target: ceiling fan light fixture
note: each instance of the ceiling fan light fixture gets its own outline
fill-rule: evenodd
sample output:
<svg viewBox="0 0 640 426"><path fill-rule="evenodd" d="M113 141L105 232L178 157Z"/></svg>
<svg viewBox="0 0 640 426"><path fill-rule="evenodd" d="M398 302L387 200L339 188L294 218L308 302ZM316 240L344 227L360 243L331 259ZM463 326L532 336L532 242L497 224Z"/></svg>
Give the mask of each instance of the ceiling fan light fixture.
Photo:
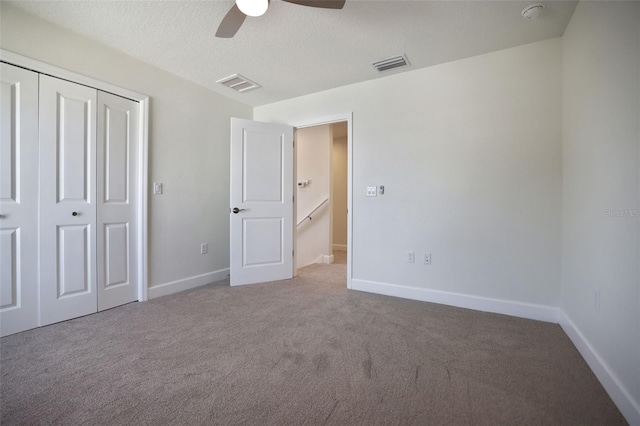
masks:
<svg viewBox="0 0 640 426"><path fill-rule="evenodd" d="M255 17L261 16L267 11L268 5L268 0L235 0L238 7L244 14L248 16Z"/></svg>

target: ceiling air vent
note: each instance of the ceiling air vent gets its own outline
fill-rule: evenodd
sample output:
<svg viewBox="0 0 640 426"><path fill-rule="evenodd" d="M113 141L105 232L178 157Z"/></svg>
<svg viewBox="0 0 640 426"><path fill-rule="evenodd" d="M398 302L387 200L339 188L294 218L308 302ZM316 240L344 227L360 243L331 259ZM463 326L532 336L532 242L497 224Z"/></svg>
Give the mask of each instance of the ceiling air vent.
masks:
<svg viewBox="0 0 640 426"><path fill-rule="evenodd" d="M402 56L398 56L376 61L372 63L375 69L380 72L399 67L408 65L409 63L405 55L400 55Z"/></svg>
<svg viewBox="0 0 640 426"><path fill-rule="evenodd" d="M232 89L242 93L255 89L260 88L260 85L238 74L235 74L216 81L216 83L222 84Z"/></svg>

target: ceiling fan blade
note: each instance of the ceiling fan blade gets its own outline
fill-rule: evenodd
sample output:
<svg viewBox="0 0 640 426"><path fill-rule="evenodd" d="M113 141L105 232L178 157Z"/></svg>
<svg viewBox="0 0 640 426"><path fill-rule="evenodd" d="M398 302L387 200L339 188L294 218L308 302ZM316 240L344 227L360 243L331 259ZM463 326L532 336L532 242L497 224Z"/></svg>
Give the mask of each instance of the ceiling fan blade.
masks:
<svg viewBox="0 0 640 426"><path fill-rule="evenodd" d="M243 23L247 16L240 10L236 4L234 5L225 16L220 24L216 33L216 37L223 38L232 38L237 32Z"/></svg>
<svg viewBox="0 0 640 426"><path fill-rule="evenodd" d="M344 7L346 0L283 0L283 1L295 4L304 6L308 6L320 8L335 9L341 9Z"/></svg>

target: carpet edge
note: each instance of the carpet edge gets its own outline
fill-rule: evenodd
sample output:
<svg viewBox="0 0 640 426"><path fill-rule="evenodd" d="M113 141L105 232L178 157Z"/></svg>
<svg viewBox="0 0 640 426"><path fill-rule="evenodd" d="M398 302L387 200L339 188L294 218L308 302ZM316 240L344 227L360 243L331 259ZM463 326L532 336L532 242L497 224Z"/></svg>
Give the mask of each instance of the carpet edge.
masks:
<svg viewBox="0 0 640 426"><path fill-rule="evenodd" d="M148 292L149 299L151 299L176 293L226 279L229 274L229 268L226 268L186 278L149 287Z"/></svg>

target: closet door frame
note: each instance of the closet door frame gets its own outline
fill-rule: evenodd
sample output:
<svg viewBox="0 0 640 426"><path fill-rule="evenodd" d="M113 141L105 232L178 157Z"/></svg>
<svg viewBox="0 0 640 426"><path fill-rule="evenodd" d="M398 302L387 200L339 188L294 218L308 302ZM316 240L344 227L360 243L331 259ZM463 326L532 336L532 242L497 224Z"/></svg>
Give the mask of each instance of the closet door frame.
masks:
<svg viewBox="0 0 640 426"><path fill-rule="evenodd" d="M138 229L137 234L137 247L138 267L137 276L139 285L138 292L138 301L148 301L148 183L148 154L149 96L113 85L90 77L85 76L30 58L2 49L0 49L0 61L36 72L83 85L126 98L130 99L139 103L139 111L140 125L138 130L140 143L138 149L138 173L137 177L138 185L137 216Z"/></svg>

